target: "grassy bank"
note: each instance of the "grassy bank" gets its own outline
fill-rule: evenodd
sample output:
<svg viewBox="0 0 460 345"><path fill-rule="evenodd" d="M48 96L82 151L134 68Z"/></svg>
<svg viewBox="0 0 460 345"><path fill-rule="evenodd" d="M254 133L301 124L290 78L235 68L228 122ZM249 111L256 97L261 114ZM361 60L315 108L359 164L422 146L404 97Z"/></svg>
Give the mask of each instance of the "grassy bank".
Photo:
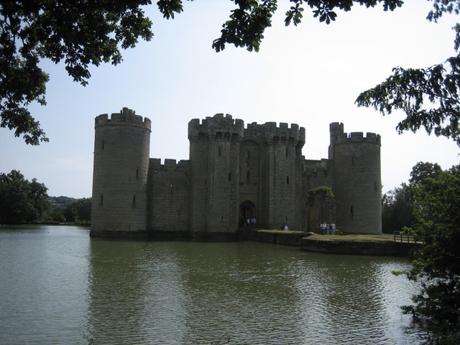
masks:
<svg viewBox="0 0 460 345"><path fill-rule="evenodd" d="M304 233L305 232L294 230L283 230L265 229L257 229L256 231L260 233L274 234L278 234L283 235L283 234L288 235L286 234L293 235L299 235Z"/></svg>
<svg viewBox="0 0 460 345"><path fill-rule="evenodd" d="M380 234L382 235L374 234L314 234L307 237L308 239L326 241L333 241L356 242L394 242L394 238L392 234Z"/></svg>

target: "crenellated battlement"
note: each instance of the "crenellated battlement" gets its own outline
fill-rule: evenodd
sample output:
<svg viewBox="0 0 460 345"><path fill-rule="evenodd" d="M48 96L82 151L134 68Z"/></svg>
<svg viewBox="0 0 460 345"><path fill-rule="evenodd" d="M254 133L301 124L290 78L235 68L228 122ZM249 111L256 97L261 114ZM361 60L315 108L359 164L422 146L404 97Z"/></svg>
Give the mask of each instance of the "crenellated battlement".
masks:
<svg viewBox="0 0 460 345"><path fill-rule="evenodd" d="M148 117L143 118L141 115L136 115L134 110L125 107L118 113L112 113L110 118L108 114L101 114L95 118L95 127L111 125L115 125L120 126L120 125L141 127L145 128L149 130L151 129L151 121Z"/></svg>
<svg viewBox="0 0 460 345"><path fill-rule="evenodd" d="M244 125L244 121L239 119L233 119L232 115L219 113L211 117L207 117L201 121L198 119L192 119L188 125L188 135L189 139L197 138L204 135L209 138L224 139L234 139L243 136Z"/></svg>
<svg viewBox="0 0 460 345"><path fill-rule="evenodd" d="M160 158L150 158L149 165L149 169L150 169L152 173L156 173L160 172L169 171L188 172L190 169L190 161L188 160L181 160L177 162L175 159L165 159L163 165Z"/></svg>
<svg viewBox="0 0 460 345"><path fill-rule="evenodd" d="M292 142L299 143L303 145L305 141L305 128L301 127L297 124L291 124L290 126L286 123L279 123L279 125L275 122L267 122L263 124L258 124L255 122L248 124L244 132L244 137L256 137L263 138L267 141L272 142L288 142L286 141Z"/></svg>
<svg viewBox="0 0 460 345"><path fill-rule="evenodd" d="M344 124L335 122L330 124L330 141L331 145L345 143L371 143L375 144L380 145L381 141L380 135L370 132L365 133L363 132L354 132L348 133L344 132Z"/></svg>
<svg viewBox="0 0 460 345"><path fill-rule="evenodd" d="M381 138L378 134L370 132L365 133L361 132L352 132L350 133L344 133L340 136L337 139L337 140L336 144L347 143L370 143L380 145L381 141Z"/></svg>

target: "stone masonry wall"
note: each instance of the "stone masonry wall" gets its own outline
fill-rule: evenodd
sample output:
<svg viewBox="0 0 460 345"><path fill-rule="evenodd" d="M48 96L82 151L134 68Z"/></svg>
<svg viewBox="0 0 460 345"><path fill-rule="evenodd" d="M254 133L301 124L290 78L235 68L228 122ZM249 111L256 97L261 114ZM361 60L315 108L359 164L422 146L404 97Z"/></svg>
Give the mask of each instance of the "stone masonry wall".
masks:
<svg viewBox="0 0 460 345"><path fill-rule="evenodd" d="M149 200L147 213L148 215L148 232L159 231L184 232L189 231L190 221L190 161L180 161L176 164L176 160L166 159L162 166L160 159L150 159L149 178L148 190Z"/></svg>

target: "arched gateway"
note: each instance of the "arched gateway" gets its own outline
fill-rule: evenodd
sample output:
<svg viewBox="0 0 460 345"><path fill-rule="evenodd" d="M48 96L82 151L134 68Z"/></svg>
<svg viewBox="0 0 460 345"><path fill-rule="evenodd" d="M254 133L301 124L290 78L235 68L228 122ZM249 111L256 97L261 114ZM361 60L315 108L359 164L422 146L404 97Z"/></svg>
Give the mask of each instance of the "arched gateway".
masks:
<svg viewBox="0 0 460 345"><path fill-rule="evenodd" d="M246 200L247 201L243 201L240 205L240 214L239 212L240 218L239 216L240 221L239 223L240 227L243 226L248 225L248 220L251 225L254 225L256 222L256 208L253 202Z"/></svg>

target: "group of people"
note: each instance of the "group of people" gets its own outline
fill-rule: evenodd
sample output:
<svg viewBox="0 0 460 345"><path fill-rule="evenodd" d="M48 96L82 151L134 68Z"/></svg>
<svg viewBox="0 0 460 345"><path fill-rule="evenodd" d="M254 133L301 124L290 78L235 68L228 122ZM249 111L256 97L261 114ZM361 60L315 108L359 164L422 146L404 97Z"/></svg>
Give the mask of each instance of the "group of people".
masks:
<svg viewBox="0 0 460 345"><path fill-rule="evenodd" d="M325 233L330 234L334 234L336 230L336 226L334 223L330 224L323 222L320 225L320 232L324 234Z"/></svg>
<svg viewBox="0 0 460 345"><path fill-rule="evenodd" d="M245 225L248 226L255 226L256 224L256 218L254 217L250 218L247 218L245 222Z"/></svg>

